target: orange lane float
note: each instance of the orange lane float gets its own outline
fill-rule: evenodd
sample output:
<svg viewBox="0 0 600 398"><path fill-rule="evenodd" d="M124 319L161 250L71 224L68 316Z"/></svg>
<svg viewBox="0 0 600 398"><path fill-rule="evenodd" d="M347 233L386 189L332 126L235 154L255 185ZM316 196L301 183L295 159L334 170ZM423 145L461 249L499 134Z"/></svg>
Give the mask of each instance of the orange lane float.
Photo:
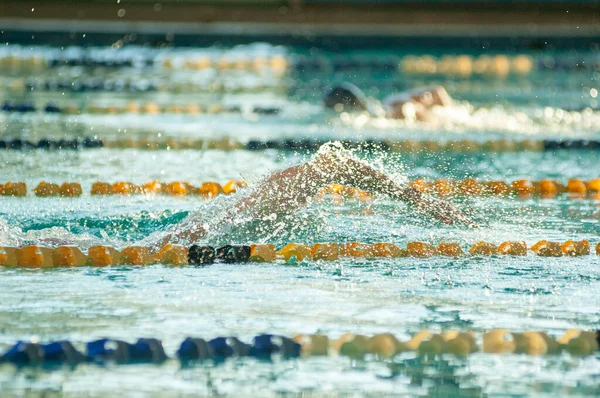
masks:
<svg viewBox="0 0 600 398"><path fill-rule="evenodd" d="M586 186L588 191L595 194L600 193L600 178L596 179L594 179L587 181L587 185Z"/></svg>
<svg viewBox="0 0 600 398"><path fill-rule="evenodd" d="M154 256L154 260L162 264L176 266L188 265L188 248L184 246L167 244Z"/></svg>
<svg viewBox="0 0 600 398"><path fill-rule="evenodd" d="M70 246L62 246L54 249L52 253L52 258L53 266L63 267L76 266L83 266L87 264L87 256L85 256L79 248Z"/></svg>
<svg viewBox="0 0 600 398"><path fill-rule="evenodd" d="M407 249L408 256L425 258L433 256L437 254L436 248L432 245L428 243L422 242L408 242L406 251Z"/></svg>
<svg viewBox="0 0 600 398"><path fill-rule="evenodd" d="M477 343L475 334L472 332L460 332L451 330L444 333L443 336L446 343L445 346L445 352L452 353L456 355L465 356L472 353L477 352L479 347Z"/></svg>
<svg viewBox="0 0 600 398"><path fill-rule="evenodd" d="M366 257L370 248L370 245L364 244L357 242L350 242L344 243L339 245L339 255L343 257Z"/></svg>
<svg viewBox="0 0 600 398"><path fill-rule="evenodd" d="M64 182L60 187L60 191L59 189L60 196L67 197L74 197L81 196L83 192L82 187L79 183L75 182Z"/></svg>
<svg viewBox="0 0 600 398"><path fill-rule="evenodd" d="M249 261L256 262L271 262L275 261L277 254L275 245L269 244L265 244L263 245L251 245Z"/></svg>
<svg viewBox="0 0 600 398"><path fill-rule="evenodd" d="M348 333L349 334L344 335L338 339L338 351L340 355L346 356L357 359L363 358L368 352L368 348L369 338L363 335L356 335Z"/></svg>
<svg viewBox="0 0 600 398"><path fill-rule="evenodd" d="M102 182L96 182L92 184L91 191L91 195L107 195L112 194L112 185L108 183Z"/></svg>
<svg viewBox="0 0 600 398"><path fill-rule="evenodd" d="M238 188L242 188L247 187L247 183L243 181L239 181L231 180L222 186L222 190L225 195L228 195L237 192Z"/></svg>
<svg viewBox="0 0 600 398"><path fill-rule="evenodd" d="M535 191L533 183L531 180L524 179L520 179L512 182L511 187L514 192L518 195L522 197L526 197L532 195Z"/></svg>
<svg viewBox="0 0 600 398"><path fill-rule="evenodd" d="M469 249L469 253L473 255L494 255L498 254L498 247L492 243L480 241L476 243Z"/></svg>
<svg viewBox="0 0 600 398"><path fill-rule="evenodd" d="M551 242L544 240L537 242L537 243L531 247L531 250L539 256L548 257L561 257L563 254L560 242Z"/></svg>
<svg viewBox="0 0 600 398"><path fill-rule="evenodd" d="M431 186L429 182L423 179L416 179L414 180L409 182L408 185L413 188L419 191L424 192L428 192L431 190Z"/></svg>
<svg viewBox="0 0 600 398"><path fill-rule="evenodd" d="M184 196L191 193L189 188L185 183L176 181L176 182L167 183L162 185L162 193L173 196Z"/></svg>
<svg viewBox="0 0 600 398"><path fill-rule="evenodd" d="M511 333L514 344L514 352L536 356L550 354L558 354L561 350L558 343L544 332L539 332L528 331L520 333Z"/></svg>
<svg viewBox="0 0 600 398"><path fill-rule="evenodd" d="M307 356L325 356L329 354L330 341L328 336L320 334L313 334L311 335L297 335L292 339L297 343L301 344L302 350L302 355Z"/></svg>
<svg viewBox="0 0 600 398"><path fill-rule="evenodd" d="M544 180L540 180L536 185L536 192L542 197L546 198L550 198L556 196L559 192L559 187L557 181L551 180L546 179Z"/></svg>
<svg viewBox="0 0 600 398"><path fill-rule="evenodd" d="M152 264L154 262L152 257L151 257L148 249L144 247L136 246L131 246L124 248L121 252L120 264L125 265L134 265L139 266Z"/></svg>
<svg viewBox="0 0 600 398"><path fill-rule="evenodd" d="M561 245L561 250L564 255L569 256L582 256L590 254L590 245L589 241L585 240L577 241L578 242L569 240L565 242Z"/></svg>
<svg viewBox="0 0 600 398"><path fill-rule="evenodd" d="M88 249L88 265L92 266L101 267L118 265L120 263L121 253L117 250L109 246L93 246Z"/></svg>
<svg viewBox="0 0 600 398"><path fill-rule="evenodd" d="M311 256L313 260L318 260L333 261L338 259L339 255L339 245L336 243L317 243L312 246L311 251Z"/></svg>
<svg viewBox="0 0 600 398"><path fill-rule="evenodd" d="M370 246L367 251L367 257L384 257L393 258L404 257L408 256L408 252L391 243L378 242Z"/></svg>
<svg viewBox="0 0 600 398"><path fill-rule="evenodd" d="M10 247L0 247L0 265L5 266L16 266L18 265L17 254L18 248Z"/></svg>
<svg viewBox="0 0 600 398"><path fill-rule="evenodd" d="M23 182L6 182L2 187L1 192L3 196L23 197L27 195L27 185Z"/></svg>
<svg viewBox="0 0 600 398"><path fill-rule="evenodd" d="M457 257L463 255L464 253L462 249L457 243L452 243L442 242L438 245L437 250L437 252L441 255L446 256Z"/></svg>
<svg viewBox="0 0 600 398"><path fill-rule="evenodd" d="M305 259L311 259L311 248L307 246L293 243L289 243L281 249L278 253L278 255L282 256L285 262L289 262L294 263L303 261Z"/></svg>
<svg viewBox="0 0 600 398"><path fill-rule="evenodd" d="M459 183L459 192L465 195L470 196L478 196L484 194L484 186L480 182L473 178L469 178L464 180Z"/></svg>
<svg viewBox="0 0 600 398"><path fill-rule="evenodd" d="M60 188L58 184L52 183L48 183L44 181L41 181L34 189L34 194L39 197L43 197L58 196L60 192Z"/></svg>
<svg viewBox="0 0 600 398"><path fill-rule="evenodd" d="M581 180L577 179L569 179L566 187L566 191L570 194L569 195L576 197L583 197L586 195L587 191L587 187L585 182Z"/></svg>
<svg viewBox="0 0 600 398"><path fill-rule="evenodd" d="M159 181L153 180L142 185L141 187L144 194L157 194L161 192L162 192L162 185Z"/></svg>
<svg viewBox="0 0 600 398"><path fill-rule="evenodd" d="M432 186L433 192L437 195L441 197L445 197L453 195L456 191L456 184L447 180L437 180L433 182L433 188Z"/></svg>
<svg viewBox="0 0 600 398"><path fill-rule="evenodd" d="M120 181L112 184L111 189L111 194L121 195L125 195L138 194L142 192L142 188L135 184L128 182Z"/></svg>
<svg viewBox="0 0 600 398"><path fill-rule="evenodd" d="M23 247L16 252L17 262L18 267L36 268L45 268L53 266L52 257L52 249L40 247L33 245Z"/></svg>
<svg viewBox="0 0 600 398"><path fill-rule="evenodd" d="M508 241L502 243L498 246L498 250L497 250L499 254L507 255L520 256L527 256L527 244L523 241Z"/></svg>
<svg viewBox="0 0 600 398"><path fill-rule="evenodd" d="M569 353L574 356L585 356L591 353L599 350L599 341L600 339L597 332L583 331L578 331L572 334L573 337L567 341L565 349Z"/></svg>
<svg viewBox="0 0 600 398"><path fill-rule="evenodd" d="M215 182L205 182L198 188L198 192L201 197L206 198L212 198L217 196L223 193L223 192L222 188L220 184Z"/></svg>
<svg viewBox="0 0 600 398"><path fill-rule="evenodd" d="M368 352L374 354L378 355L379 357L386 358L394 356L398 351L401 344L399 340L391 333L384 333L382 334L374 335L367 340L367 345L366 347Z"/></svg>
<svg viewBox="0 0 600 398"><path fill-rule="evenodd" d="M515 344L510 333L502 329L495 329L488 332L482 334L483 347L483 352L488 353L501 354L514 352L515 348Z"/></svg>

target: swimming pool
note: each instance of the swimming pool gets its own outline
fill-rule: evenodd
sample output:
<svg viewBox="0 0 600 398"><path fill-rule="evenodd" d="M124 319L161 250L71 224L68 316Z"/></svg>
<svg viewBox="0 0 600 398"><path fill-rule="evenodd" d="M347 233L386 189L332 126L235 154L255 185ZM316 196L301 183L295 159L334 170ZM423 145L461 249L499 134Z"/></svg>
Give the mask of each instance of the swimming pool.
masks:
<svg viewBox="0 0 600 398"><path fill-rule="evenodd" d="M36 112L5 111L0 115L4 139L95 137L106 141L235 138L239 140L351 139L455 141L572 139L599 140L597 53L531 53L532 68L525 74L403 72L396 67L411 54L380 50L333 54L259 44L232 48L183 49L101 48L91 50L7 46L1 56L5 78L0 100L15 104L32 103ZM139 337L159 337L171 357L186 336L236 336L245 341L264 332L285 335L320 333L336 338L347 332L369 335L390 332L403 341L422 329L484 332L498 327L514 332L541 330L557 338L570 328L597 330L599 321L600 256L545 258L530 253L525 257L483 256L311 261L292 266L279 263L216 264L208 267L80 267L37 270L0 267L0 353L19 339L70 340L77 346L103 336L132 342ZM245 358L182 367L179 363L62 367L51 369L0 367L0 389L8 394L32 393L114 395L171 393L175 395L216 394L266 396L282 394L477 396L567 395L594 396L599 394L600 366L597 355L578 358L565 353L553 356L478 353L463 358L451 355L425 359L409 352L384 361L368 356L364 361L337 356L267 361ZM208 220L234 200L224 195L208 201L193 196L137 195L90 196L89 190L94 181L184 181L197 185L205 181L258 180L263 175L309 159L311 151L192 149L167 148L152 150L128 146L71 150L0 150L1 182L26 181L30 190L40 182L79 181L85 194L78 198L0 197L0 245L16 246L46 238L65 238L83 248L100 243L122 248L179 222L192 212ZM460 208L471 209L481 229L447 226L412 215L403 204L380 197L371 202L322 200L283 220L283 229L263 228L252 222L214 232L202 242L210 245L272 243L279 248L290 242L392 242L402 247L411 241L457 241L465 250L478 241L525 240L529 246L542 239L559 241L588 239L595 246L600 231L598 200L561 195L550 199L480 196L453 198ZM582 150L483 152L436 151L400 152L356 150L355 154L397 178L513 180L598 179L598 151ZM325 112L320 103L324 85L350 79L378 99L396 90L434 83L443 83L457 102L450 110L440 110L435 121L423 124ZM110 65L76 64L83 52L91 59L134 60ZM78 108L73 114L43 112L46 103ZM254 107L278 108L275 114L253 113ZM77 81L76 90L60 83ZM60 61L38 66L39 59ZM586 59L590 67L573 66ZM182 110L192 103L200 109ZM443 53L432 54L441 62Z"/></svg>

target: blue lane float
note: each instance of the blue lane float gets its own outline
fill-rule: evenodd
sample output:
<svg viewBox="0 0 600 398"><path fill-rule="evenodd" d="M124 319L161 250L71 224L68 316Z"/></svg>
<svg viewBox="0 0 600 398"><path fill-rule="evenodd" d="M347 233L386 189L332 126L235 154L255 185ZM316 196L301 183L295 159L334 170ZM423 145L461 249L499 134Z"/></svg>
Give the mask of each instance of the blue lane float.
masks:
<svg viewBox="0 0 600 398"><path fill-rule="evenodd" d="M5 354L0 357L0 362L12 363L19 366L53 364L59 363L64 364L74 364L82 362L86 360L86 356L80 352L68 341L63 341L50 342L49 344L41 344L19 341L8 350Z"/></svg>
<svg viewBox="0 0 600 398"><path fill-rule="evenodd" d="M134 344L125 341L105 338L88 342L85 346L85 353L77 350L71 342L63 340L43 344L19 341L7 350L0 358L0 364L8 363L21 367L26 366L75 365L81 363L93 363L102 364L108 362L113 362L119 364L133 364L148 363L159 364L171 359L166 354L161 340L150 338L140 338ZM221 360L233 357L251 357L268 360L277 355L286 358L295 358L300 356L301 350L301 345L286 337L268 334L264 334L255 337L252 344L245 343L235 337L218 337L207 341L201 338L188 337L180 345L176 353L176 359L185 362L203 360Z"/></svg>
<svg viewBox="0 0 600 398"><path fill-rule="evenodd" d="M18 138L11 139L0 139L0 149L13 150L32 150L36 149L49 150L74 150L99 148L104 147L104 143L102 139L91 138L77 139L60 139L44 138L34 141Z"/></svg>
<svg viewBox="0 0 600 398"><path fill-rule="evenodd" d="M509 353L535 355L560 355L565 352L575 357L596 356L600 347L600 330L591 331L569 330L561 337L555 339L542 332L511 333L503 329L495 329L481 334L481 346L473 332L448 331L441 334L433 334L425 329L417 333L408 341L400 342L390 333L377 334L372 337L347 333L336 340L330 340L326 335L299 335L292 339L281 335L263 334L255 336L250 345L233 336L217 337L210 340L194 337L189 337L182 341L173 358L166 355L161 340L153 338L140 338L134 343L113 339L98 339L85 344L85 352L81 352L69 341L61 340L44 344L19 341L0 355L0 364L10 364L20 367L32 366L43 367L74 366L81 363L104 364L110 363L123 364L160 364L170 359L177 359L184 366L190 363L209 360L219 363L229 358L250 357L268 361L279 358L284 359L297 358L301 356L338 354L356 359L365 358L365 354L373 354L374 358L385 359L406 352L413 352L420 356L430 357L445 354L450 354L463 357L478 352L493 354Z"/></svg>
<svg viewBox="0 0 600 398"><path fill-rule="evenodd" d="M161 340L150 338L140 338L133 344L119 340L101 339L87 343L86 348L86 359L96 362L113 361L124 364L129 363L160 363L168 359L164 351Z"/></svg>

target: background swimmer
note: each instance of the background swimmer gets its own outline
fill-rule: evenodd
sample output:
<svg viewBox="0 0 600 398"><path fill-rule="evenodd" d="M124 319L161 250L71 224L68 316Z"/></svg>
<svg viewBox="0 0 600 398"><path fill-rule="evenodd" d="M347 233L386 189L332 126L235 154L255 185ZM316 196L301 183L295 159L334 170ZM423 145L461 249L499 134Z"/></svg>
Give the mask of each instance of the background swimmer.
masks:
<svg viewBox="0 0 600 398"><path fill-rule="evenodd" d="M394 94L386 98L380 103L376 100L367 98L361 90L356 86L350 83L342 83L329 89L324 98L324 106L337 111L350 110L366 111L375 116L382 116L395 119L407 119L423 121L427 120L428 116L428 110L436 106L449 106L453 101L443 86L425 87L405 92Z"/></svg>

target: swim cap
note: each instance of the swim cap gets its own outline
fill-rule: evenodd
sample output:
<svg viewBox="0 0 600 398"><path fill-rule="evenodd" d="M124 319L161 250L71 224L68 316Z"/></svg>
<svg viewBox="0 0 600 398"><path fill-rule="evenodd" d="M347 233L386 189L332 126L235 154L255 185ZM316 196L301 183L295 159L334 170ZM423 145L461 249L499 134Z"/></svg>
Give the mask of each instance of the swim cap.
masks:
<svg viewBox="0 0 600 398"><path fill-rule="evenodd" d="M367 107L365 97L361 90L356 86L350 83L343 83L330 87L327 91L324 97L324 105L328 108L336 108L336 105L342 105L344 110L353 109L367 110Z"/></svg>

